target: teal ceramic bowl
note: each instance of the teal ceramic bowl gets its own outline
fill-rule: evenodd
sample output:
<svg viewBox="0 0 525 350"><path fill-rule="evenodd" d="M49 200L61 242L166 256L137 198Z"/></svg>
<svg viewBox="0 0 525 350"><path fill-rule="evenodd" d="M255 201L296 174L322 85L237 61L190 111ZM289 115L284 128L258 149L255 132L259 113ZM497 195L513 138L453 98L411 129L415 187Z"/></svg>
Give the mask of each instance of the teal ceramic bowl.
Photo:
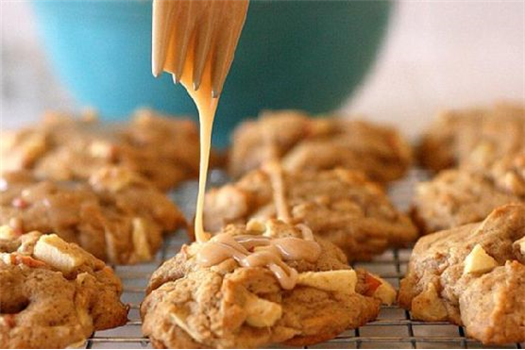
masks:
<svg viewBox="0 0 525 350"><path fill-rule="evenodd" d="M244 118L257 115L261 109L299 108L312 113L327 112L340 106L362 79L373 62L386 28L392 4L388 1L334 1L252 0L235 59L225 85L219 106L214 139L215 145L224 146L233 127ZM146 106L177 115L197 115L194 105L181 86L174 86L168 74L156 80L151 74L150 52L151 48L151 0L34 0L33 4L45 47L56 72L76 98L80 105L89 105L98 109L105 118L115 120L126 118L136 107Z"/></svg>

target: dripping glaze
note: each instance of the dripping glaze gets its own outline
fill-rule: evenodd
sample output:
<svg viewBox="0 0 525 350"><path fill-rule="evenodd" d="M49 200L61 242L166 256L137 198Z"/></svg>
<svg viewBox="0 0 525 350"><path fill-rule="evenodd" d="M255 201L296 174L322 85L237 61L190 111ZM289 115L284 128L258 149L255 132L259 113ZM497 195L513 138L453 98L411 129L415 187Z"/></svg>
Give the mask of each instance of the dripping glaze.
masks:
<svg viewBox="0 0 525 350"><path fill-rule="evenodd" d="M199 185L195 221L195 228L197 244L203 244L196 258L200 265L207 267L216 265L232 257L241 267L266 267L273 273L284 289L291 289L295 286L298 274L296 270L287 265L285 261L300 260L315 262L321 253L320 245L314 241L311 231L304 225L296 226L303 234L303 238L290 237L280 238L247 235L233 236L226 234L219 234L213 237L203 230L203 214L204 196L211 144L212 129L219 98L223 84L232 62L234 53L246 15L248 0L198 1L176 0L153 0L153 36L152 67L153 73L156 77L164 71L172 73L175 84L179 82L185 87L198 108L200 127L200 154ZM278 215L284 222L289 222L290 216L286 202L282 170L278 162L274 162L267 167L273 186ZM196 52L201 53L204 43L209 46L209 55L204 59L195 60ZM214 35L199 40L197 32L207 30Z"/></svg>
<svg viewBox="0 0 525 350"><path fill-rule="evenodd" d="M212 129L219 98L225 79L230 68L245 19L249 0L201 0L197 1L179 0L153 0L152 72L156 77L164 71L171 73L175 83L181 82L197 106L200 124L200 152L199 185L195 221L196 238L198 242L207 241L211 236L203 230L203 215L204 197L211 145ZM195 57L207 51L207 56L196 62Z"/></svg>

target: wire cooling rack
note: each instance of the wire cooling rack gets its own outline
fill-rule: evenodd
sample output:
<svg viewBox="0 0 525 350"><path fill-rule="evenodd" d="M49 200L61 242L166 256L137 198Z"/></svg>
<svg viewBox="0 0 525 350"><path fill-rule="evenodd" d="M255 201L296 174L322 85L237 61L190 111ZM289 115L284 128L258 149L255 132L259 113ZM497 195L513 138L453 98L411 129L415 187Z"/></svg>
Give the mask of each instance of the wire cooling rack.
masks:
<svg viewBox="0 0 525 350"><path fill-rule="evenodd" d="M334 339L308 348L408 348L485 348L482 344L466 337L463 328L444 322L421 322L412 319L410 313L395 306L383 306L377 320L357 329L344 332ZM114 329L95 333L85 344L85 348L152 348L149 340L142 336L139 306L144 297L144 292L151 274L162 263L176 254L186 240L185 233L181 232L168 239L154 261L150 263L132 266L114 266L115 270L122 280L124 286L123 301L131 305L128 323L124 326ZM381 276L397 288L400 280L405 275L409 258L411 253L410 249L389 250L370 262L355 264ZM400 210L406 210L410 203L415 182L429 178L423 170L415 169L403 180L391 186L390 197ZM190 218L192 218L197 185L190 183L179 189L174 195L174 199ZM224 182L224 177L218 171L211 174L211 183L216 185ZM502 348L523 349L525 344L511 344Z"/></svg>

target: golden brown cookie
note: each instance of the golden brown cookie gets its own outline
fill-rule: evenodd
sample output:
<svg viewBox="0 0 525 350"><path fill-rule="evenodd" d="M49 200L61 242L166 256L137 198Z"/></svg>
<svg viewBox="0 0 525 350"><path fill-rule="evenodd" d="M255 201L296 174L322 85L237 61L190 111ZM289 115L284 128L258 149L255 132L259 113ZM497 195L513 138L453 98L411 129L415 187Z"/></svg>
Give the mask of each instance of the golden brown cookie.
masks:
<svg viewBox="0 0 525 350"><path fill-rule="evenodd" d="M506 155L518 152L525 152L525 107L521 105L515 105L507 103L498 103L490 108L485 108L443 111L438 118L428 130L421 141L418 152L420 161L422 165L436 171L460 165L462 166L469 163L480 164L489 163Z"/></svg>
<svg viewBox="0 0 525 350"><path fill-rule="evenodd" d="M329 171L309 172L283 171L284 197L293 222L306 224L317 235L335 244L345 252L349 261L369 259L392 246L402 247L417 239L418 235L416 228L407 216L397 211L381 188L367 179L362 173L343 169L337 169ZM217 231L229 223L246 223L253 219L264 221L276 217L276 212L271 175L265 170L254 170L236 182L210 191L206 194L204 217L206 231Z"/></svg>
<svg viewBox="0 0 525 350"><path fill-rule="evenodd" d="M418 184L416 188L412 211L414 219L421 228L424 233L428 233L450 228L469 223L481 221L495 208L509 203L525 203L525 154L516 154L507 156L493 162L489 165L481 166L466 166L458 170L447 170L443 171L430 181Z"/></svg>
<svg viewBox="0 0 525 350"><path fill-rule="evenodd" d="M428 321L448 321L466 327L467 334L487 344L500 344L525 341L525 265L525 205L506 205L495 210L481 223L470 224L422 237L415 246L410 261L407 276L402 280L398 299L399 305L411 311L413 318Z"/></svg>
<svg viewBox="0 0 525 350"><path fill-rule="evenodd" d="M119 264L128 264L151 260L162 243L163 235L185 225L185 220L182 214L169 198L141 176L123 168L112 167L101 169L90 177L89 182L40 180L25 172L6 173L0 180L0 224L10 225L17 233L37 230L44 233L56 233L66 241L78 244L98 258L108 262Z"/></svg>
<svg viewBox="0 0 525 350"><path fill-rule="evenodd" d="M286 111L266 112L257 120L248 121L239 126L234 133L229 162L229 171L232 176L237 177L259 167L266 161L276 157L280 159L286 169L295 171L314 170L329 170L339 167L364 171L373 181L386 182L401 178L405 174L411 163L411 149L407 142L394 129L359 120L348 120L335 117L320 119L314 119L300 111Z"/></svg>
<svg viewBox="0 0 525 350"><path fill-rule="evenodd" d="M462 167L467 171L481 175L492 182L499 190L515 196L525 198L525 149L523 152L513 153L503 157L494 160L488 163L476 164L472 162Z"/></svg>
<svg viewBox="0 0 525 350"><path fill-rule="evenodd" d="M84 342L96 330L101 330L120 326L126 323L128 307L121 303L120 298L122 291L121 283L111 268L75 244L67 243L54 234L46 235L36 232L20 235L7 226L1 226L0 231L0 347L5 348L63 348Z"/></svg>
<svg viewBox="0 0 525 350"><path fill-rule="evenodd" d="M514 342L521 342L525 340L525 265L516 261L508 261L504 266L500 266L476 280L472 284L459 298L463 322L466 326L467 334L472 337L478 339L484 343L499 344Z"/></svg>
<svg viewBox="0 0 525 350"><path fill-rule="evenodd" d="M381 301L389 303L395 298L395 290L387 283L364 271L354 271L347 265L345 256L336 246L324 240L305 234L305 227L296 227L273 219L264 224L247 227L243 225L230 225L205 243L195 243L183 247L180 253L160 267L153 275L148 288L148 294L141 307L144 334L149 337L156 348L243 348L262 347L276 343L301 346L329 340L346 329L358 327L377 317ZM240 244L247 250L234 258L222 258L214 264L209 264L209 252L226 252ZM289 255L297 252L300 243L319 249L296 260ZM269 266L250 265L256 253L268 259ZM279 275L286 277L295 276L293 285L285 285ZM272 265L269 253L280 255L282 260ZM299 240L293 242L283 243L283 239ZM255 241L254 247L250 245L249 239ZM278 245L283 250L273 251Z"/></svg>
<svg viewBox="0 0 525 350"><path fill-rule="evenodd" d="M101 168L114 165L128 168L141 174L146 177L162 190L170 189L182 181L197 177L199 162L199 138L197 126L191 120L172 118L161 115L149 110L140 110L135 113L131 122L124 124L105 124L100 122L90 114L76 119L68 115L56 114L48 114L40 125L19 130L2 132L0 139L0 155L3 159L0 171L8 171L26 169L34 171L40 177L59 180L85 180ZM218 157L212 153L211 165L217 165Z"/></svg>

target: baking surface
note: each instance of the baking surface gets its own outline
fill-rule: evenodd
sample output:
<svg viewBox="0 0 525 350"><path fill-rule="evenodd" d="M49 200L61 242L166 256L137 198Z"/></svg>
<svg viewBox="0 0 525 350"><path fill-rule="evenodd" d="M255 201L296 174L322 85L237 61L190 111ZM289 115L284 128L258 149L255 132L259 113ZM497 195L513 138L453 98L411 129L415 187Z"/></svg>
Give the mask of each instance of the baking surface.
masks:
<svg viewBox="0 0 525 350"><path fill-rule="evenodd" d="M344 332L334 339L308 348L484 348L481 344L465 337L463 329L445 322L422 322L412 320L409 312L395 306L383 307L377 320L357 329ZM150 341L142 336L139 309L150 275L162 262L176 254L186 239L185 232L178 232L166 242L153 263L130 266L115 266L115 270L122 280L124 286L123 301L131 305L128 324L119 328L95 333L85 344L85 348L151 348ZM410 256L410 249L389 250L369 263L356 263L355 267L362 267L384 278L397 288L400 280L404 276ZM414 168L405 179L394 184L390 191L390 196L399 209L406 210L410 203L415 183L428 177L424 171ZM193 217L193 210L197 187L194 181L180 187L172 196L189 218ZM213 171L210 177L211 184L216 186L226 181L220 171ZM511 344L503 348L524 349L525 344Z"/></svg>

